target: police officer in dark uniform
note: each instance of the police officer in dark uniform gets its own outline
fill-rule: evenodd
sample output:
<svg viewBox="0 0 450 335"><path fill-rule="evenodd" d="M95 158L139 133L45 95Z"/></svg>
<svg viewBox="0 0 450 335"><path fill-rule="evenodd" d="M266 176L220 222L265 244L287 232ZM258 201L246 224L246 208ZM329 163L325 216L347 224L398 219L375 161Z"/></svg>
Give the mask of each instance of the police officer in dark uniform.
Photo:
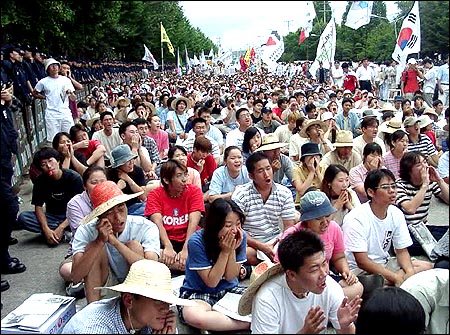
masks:
<svg viewBox="0 0 450 335"><path fill-rule="evenodd" d="M19 208L18 196L14 193L11 182L14 172L12 161L12 155L17 153L17 139L18 135L14 126L12 113L8 107L12 101L12 94L6 87L2 85L1 97L0 114L1 119L0 126L1 134L0 159L0 212L2 216L0 239L0 265L2 274L11 274L25 272L26 266L17 258L11 257L9 253L9 245L13 242L18 243L11 238L12 228L16 221ZM9 288L9 283L2 280L2 291Z"/></svg>

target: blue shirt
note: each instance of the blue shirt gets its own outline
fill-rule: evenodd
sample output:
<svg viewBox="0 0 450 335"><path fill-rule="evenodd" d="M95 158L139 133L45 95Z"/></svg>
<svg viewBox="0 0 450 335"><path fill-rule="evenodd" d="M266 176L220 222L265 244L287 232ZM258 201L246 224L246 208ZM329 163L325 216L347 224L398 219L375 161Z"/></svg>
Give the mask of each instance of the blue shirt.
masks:
<svg viewBox="0 0 450 335"><path fill-rule="evenodd" d="M335 121L336 119L336 124L338 125L341 130L348 130L352 131L353 135L354 138L360 135L356 130L360 128L360 120L357 114L353 112L350 111L348 114L348 127L349 128L345 127L344 116L342 112L337 115Z"/></svg>
<svg viewBox="0 0 450 335"><path fill-rule="evenodd" d="M216 169L213 173L209 189L209 195L216 195L225 194L233 191L237 185L242 185L250 181L247 170L245 165L242 165L240 174L236 178L232 178L229 174L226 166L221 166Z"/></svg>
<svg viewBox="0 0 450 335"><path fill-rule="evenodd" d="M230 281L225 279L221 279L217 286L213 288L207 286L199 276L198 271L201 270L211 269L215 264L208 258L203 238L204 229L202 229L192 234L188 242L188 256L186 263L185 278L182 287L184 290L207 293L213 293L224 290L232 289L238 285L238 281L237 277ZM246 255L246 240L247 240L245 231L243 231L243 239L240 246L237 250L236 259L236 263L243 263L247 260Z"/></svg>

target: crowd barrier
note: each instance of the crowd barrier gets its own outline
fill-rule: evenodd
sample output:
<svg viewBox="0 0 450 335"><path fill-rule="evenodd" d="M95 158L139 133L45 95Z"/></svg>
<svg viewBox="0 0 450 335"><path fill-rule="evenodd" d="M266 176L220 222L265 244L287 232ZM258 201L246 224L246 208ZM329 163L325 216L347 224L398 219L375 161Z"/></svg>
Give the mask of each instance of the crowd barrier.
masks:
<svg viewBox="0 0 450 335"><path fill-rule="evenodd" d="M45 122L45 112L46 104L45 100L39 99L33 99L31 106L25 107L22 112L15 113L13 117L15 128L18 133L17 143L18 145L18 153L14 158L14 173L12 183L13 187L19 186L22 181L24 176L28 174L34 153L39 149L47 144L47 134ZM83 89L76 92L76 96L77 102L84 100L91 92L93 86L106 86L111 82L108 80L100 82L83 84ZM125 82L125 78L120 81Z"/></svg>

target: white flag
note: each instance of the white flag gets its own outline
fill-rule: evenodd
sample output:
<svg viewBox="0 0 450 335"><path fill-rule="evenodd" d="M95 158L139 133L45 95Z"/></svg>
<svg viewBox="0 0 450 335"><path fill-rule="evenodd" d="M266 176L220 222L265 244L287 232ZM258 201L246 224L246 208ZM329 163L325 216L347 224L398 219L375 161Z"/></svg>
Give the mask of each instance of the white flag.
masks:
<svg viewBox="0 0 450 335"><path fill-rule="evenodd" d="M362 26L367 25L370 21L371 14L373 5L373 1L353 1L348 13L345 25L351 28L356 30Z"/></svg>
<svg viewBox="0 0 450 335"><path fill-rule="evenodd" d="M323 64L323 67L329 69L330 67L330 63L333 64L334 60L336 45L336 30L334 17L332 17L322 33L320 37L317 49L316 56L314 63L310 66L310 73L314 75L315 72L319 65L320 60Z"/></svg>
<svg viewBox="0 0 450 335"><path fill-rule="evenodd" d="M157 62L150 51L146 46L144 43L144 47L145 53L142 59L142 60L147 61L153 64L154 69L156 70L160 67L159 66Z"/></svg>
<svg viewBox="0 0 450 335"><path fill-rule="evenodd" d="M228 50L223 53L216 59L216 63L220 63L219 62L223 63L225 67L227 67L231 64L232 64L233 59L233 55L231 50Z"/></svg>
<svg viewBox="0 0 450 335"><path fill-rule="evenodd" d="M213 49L212 47L209 53L208 57L212 59L214 58L214 54Z"/></svg>
<svg viewBox="0 0 450 335"><path fill-rule="evenodd" d="M277 60L280 58L284 51L284 44L283 37L279 35L277 31L273 31L268 38L267 42L261 46L261 60L266 64L272 69L275 65Z"/></svg>
<svg viewBox="0 0 450 335"><path fill-rule="evenodd" d="M314 6L313 1L307 1L303 3L302 4L302 10L299 14L299 16L297 20L293 21L295 22L298 20L299 26L300 28L304 28L307 38L313 27L313 21L316 16L316 12Z"/></svg>
<svg viewBox="0 0 450 335"><path fill-rule="evenodd" d="M409 14L405 17L400 31L398 37L392 57L398 64L399 62L403 69L406 65L406 59L409 54L416 53L420 52L421 40L420 22L419 9L419 3L420 2L416 1Z"/></svg>

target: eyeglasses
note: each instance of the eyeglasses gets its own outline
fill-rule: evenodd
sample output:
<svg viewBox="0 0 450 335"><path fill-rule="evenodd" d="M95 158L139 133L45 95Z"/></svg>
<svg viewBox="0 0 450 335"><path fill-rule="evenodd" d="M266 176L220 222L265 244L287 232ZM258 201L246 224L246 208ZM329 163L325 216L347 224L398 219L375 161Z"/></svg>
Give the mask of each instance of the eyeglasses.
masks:
<svg viewBox="0 0 450 335"><path fill-rule="evenodd" d="M391 183L393 184L384 184L374 188L377 189L381 189L385 191L390 190L388 189L396 190L396 183Z"/></svg>

